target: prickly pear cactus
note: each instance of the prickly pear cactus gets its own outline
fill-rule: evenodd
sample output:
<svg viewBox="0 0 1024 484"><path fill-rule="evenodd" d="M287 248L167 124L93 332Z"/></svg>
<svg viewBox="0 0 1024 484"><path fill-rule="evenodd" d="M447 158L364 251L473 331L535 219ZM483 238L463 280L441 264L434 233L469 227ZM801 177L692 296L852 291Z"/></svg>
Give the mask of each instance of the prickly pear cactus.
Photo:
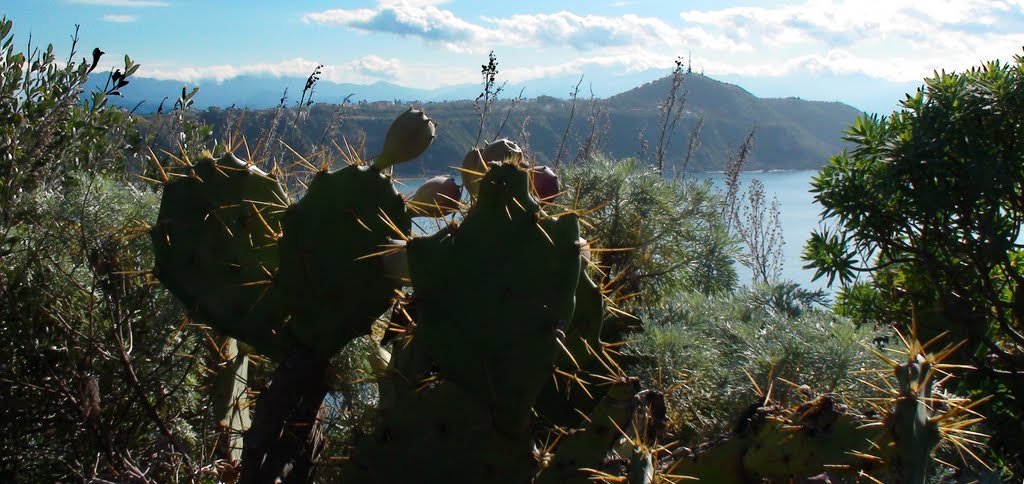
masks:
<svg viewBox="0 0 1024 484"><path fill-rule="evenodd" d="M636 405L635 396L639 390L639 382L635 379L622 379L609 386L604 396L590 413L582 428L570 430L561 440L549 464L540 474L536 482L540 484L571 483L586 484L592 482L599 467L612 447L622 436L622 429L628 428L633 417Z"/></svg>
<svg viewBox="0 0 1024 484"><path fill-rule="evenodd" d="M286 314L278 290L272 283L272 275L279 265L276 242L281 216L289 200L277 180L255 167L229 154L217 159L207 155L166 183L157 221L150 230L154 251L156 277L196 315L225 335L237 338L268 354L281 354L290 344L280 330Z"/></svg>
<svg viewBox="0 0 1024 484"><path fill-rule="evenodd" d="M667 472L674 474L725 483L758 481L785 482L804 479L824 473L828 476L849 479L870 476L871 482L925 483L933 460L932 454L942 438L941 422L955 430L965 425L959 418L969 413L965 401L935 398L932 393L934 369L946 367L940 362L956 348L952 345L937 354L928 354L914 336L907 341L906 361L899 362L879 354L892 368L891 381L879 383L878 388L888 387L894 389L875 405L882 412L877 420L855 414L830 396L823 396L791 409L762 405L751 408L734 434L695 450L690 456L679 459ZM947 407L940 417L935 408Z"/></svg>
<svg viewBox="0 0 1024 484"><path fill-rule="evenodd" d="M564 344L567 351L559 352L555 360L556 375L546 383L535 404L535 410L543 420L555 426L575 428L603 397L609 386L595 384L605 381L608 363L603 361L603 345L601 334L605 311L604 298L599 287L581 270L576 293L576 306L570 326L564 329Z"/></svg>
<svg viewBox="0 0 1024 484"><path fill-rule="evenodd" d="M280 268L277 278L286 307L292 318L287 326L296 339L327 358L352 339L368 333L374 320L387 309L399 284L388 272L385 258L373 256L393 238L409 233L411 225L403 200L389 178L374 167L351 165L334 172L318 172L301 201L287 209L282 221L283 234L279 242Z"/></svg>
<svg viewBox="0 0 1024 484"><path fill-rule="evenodd" d="M580 270L579 226L574 214L556 219L545 216L530 194L527 173L515 165L495 165L481 181L479 197L461 225L448 227L433 235L409 240L407 246L416 322L407 340L396 342L395 348L406 348L393 354L388 406L382 406L374 438L361 443L344 471L346 482L438 482L448 480L467 482L528 482L538 467L531 450L530 409L536 396L548 378L558 349L558 330L567 326L573 315L575 290ZM400 461L404 465L384 465Z"/></svg>

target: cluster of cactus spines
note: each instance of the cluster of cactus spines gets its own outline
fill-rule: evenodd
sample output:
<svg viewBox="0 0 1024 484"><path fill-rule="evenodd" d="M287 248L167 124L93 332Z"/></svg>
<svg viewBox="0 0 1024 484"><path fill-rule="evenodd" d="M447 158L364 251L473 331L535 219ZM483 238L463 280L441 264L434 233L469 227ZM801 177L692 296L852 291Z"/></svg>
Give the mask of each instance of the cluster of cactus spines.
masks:
<svg viewBox="0 0 1024 484"><path fill-rule="evenodd" d="M238 338L266 354L278 355L287 349L288 341L279 333L286 315L277 289L270 281L278 266L277 240L280 219L289 200L278 181L261 170L229 154L217 159L205 153L202 158L179 174L168 175L157 221L149 232L153 243L157 278L203 321L227 336Z"/></svg>

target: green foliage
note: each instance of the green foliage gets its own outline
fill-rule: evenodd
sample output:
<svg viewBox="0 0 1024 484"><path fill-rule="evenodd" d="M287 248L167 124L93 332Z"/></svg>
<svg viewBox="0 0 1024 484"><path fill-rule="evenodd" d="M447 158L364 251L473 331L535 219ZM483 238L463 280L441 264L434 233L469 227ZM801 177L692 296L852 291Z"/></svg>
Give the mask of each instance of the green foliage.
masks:
<svg viewBox="0 0 1024 484"><path fill-rule="evenodd" d="M843 283L838 309L859 319L908 326L915 312L921 324L921 337L925 340L945 330L967 343L956 356L957 363L975 365L979 370L963 380L962 393L995 386L1004 388L988 406L996 431L994 443L1009 455L1024 456L1024 443L1016 430L1006 430L1024 417L1024 364L1019 356L1024 349L1024 279L1019 260L1021 225L1024 221L1024 148L1017 141L1024 133L1024 57L1010 63L991 62L963 73L938 73L902 102L904 108L888 117L864 116L849 128L846 139L854 144L851 150L833 158L812 182L817 201L824 207L823 220L830 227L815 233L805 252L805 259L822 275ZM850 283L861 272L869 276L851 287ZM1024 470L1024 461L1017 460L1016 467Z"/></svg>
<svg viewBox="0 0 1024 484"><path fill-rule="evenodd" d="M108 104L139 67L126 57L124 68L110 74L105 88L82 99L84 82L103 53L96 49L91 60L75 63L77 35L67 61L57 60L52 46L19 53L14 46L11 20L0 20L0 350L4 355L0 385L0 461L0 473L21 481L31 482L103 479L121 481L144 480L171 481L182 475L198 476L208 461L214 431L207 395L198 390L206 381L205 364L209 363L206 336L186 320L180 307L145 277L152 263L150 246L140 235L142 222L155 217L157 198L133 187L127 177L139 140L132 117Z"/></svg>
<svg viewBox="0 0 1024 484"><path fill-rule="evenodd" d="M610 472L593 476L653 483L676 457L666 452L723 428L729 412L754 397L740 373L748 372L784 404L796 394L777 386L777 376L858 397L849 370L869 366L856 349L871 334L813 308L822 296L787 285L724 296L736 285L732 264L736 244L723 229L718 202L707 184L665 180L634 162L598 161L568 170L576 208L600 207L591 215L592 234L601 246L634 249L600 254L609 271L603 285L591 285L582 266L578 213L550 216L531 198L527 173L518 162L490 167L474 206L434 235L393 242L409 233L408 215L389 178L372 167L353 165L331 173L325 160L302 201L287 208L277 181L230 157L192 164L210 131L185 116L196 92L184 89L170 121L146 125L145 143L182 142L180 170L191 176L164 184L165 209L157 215L156 197L127 179L139 139L131 117L106 105L138 67L129 60L104 91L79 105L80 84L102 54L98 50L90 65L57 64L51 53L14 54L6 20L0 23L4 51L0 185L0 352L5 356L0 391L0 473L28 481L230 481L237 476L234 462L216 459L225 436L237 441L240 424L228 435L215 428L220 419L244 421L248 407L218 393L243 393L246 385L261 394L246 441L242 480L264 480L262 451L270 449L274 476L303 480L327 430L329 455L349 458L343 473L351 480L526 482L553 461L548 479L583 478L582 467ZM245 317L224 326L224 314L245 312L265 296L259 285L286 288L287 332L299 340L267 384L266 360L254 357L246 373L227 365L224 340L190 321L184 309L217 327L247 337ZM602 289L625 295L639 290L635 305L648 313L654 325L627 349L628 368L669 393L669 406L679 414L665 447L656 446L665 411L656 391L642 394L611 357L622 347L600 341L611 311ZM369 356L379 354L376 340L365 336L402 280L384 275L382 252L407 251L412 292L391 316L404 316L385 375L373 386ZM590 420L568 429L543 420L535 398L550 381L602 387ZM182 309L148 277L155 262L162 278L185 267L197 273L166 284L188 304ZM275 133L255 150L280 162ZM322 479L338 479L338 467L322 466ZM175 216L189 221L168 238ZM621 430L632 439L612 452ZM148 243L144 221L158 220ZM190 254L166 257L176 244ZM282 250L280 266L266 251ZM181 295L200 287L209 295Z"/></svg>
<svg viewBox="0 0 1024 484"><path fill-rule="evenodd" d="M27 52L17 51L12 33L13 21L0 17L0 183L0 219L12 218L20 197L39 187L60 183L83 169L95 174L123 172L126 159L132 153L124 147L134 136L132 121L122 110L110 108L108 102L110 96L116 96L139 66L126 56L124 60L124 71L118 70L111 75L104 91L93 93L87 100L81 101L83 86L99 58L94 51L93 62L76 63L77 32L68 59L64 62L57 60L52 44L42 50L35 48Z"/></svg>
<svg viewBox="0 0 1024 484"><path fill-rule="evenodd" d="M793 286L761 286L729 294L710 297L696 294L681 297L651 312L644 332L633 336L628 344L629 370L650 387L664 391L673 420L670 430L678 440L690 445L708 440L735 424L734 418L760 397L751 380L764 392L775 378L772 400L784 403L798 403L801 396L794 388L780 383L782 379L820 391L841 394L850 399L866 395L871 391L855 381L855 371L877 367L878 361L863 348L879 335L867 328L856 328L851 322L814 307L818 297Z"/></svg>
<svg viewBox="0 0 1024 484"><path fill-rule="evenodd" d="M140 477L139 469L150 469L148 478L171 481L176 473L195 471L184 462L199 455L179 452L204 447L205 398L198 388L203 382L202 366L195 363L205 355L205 340L200 332L184 324L182 311L162 289L133 274L148 270L152 262L150 245L143 237L131 237L132 228L155 215L156 197L102 177L67 175L64 190L40 190L20 200L19 210L26 222L4 228L17 239L0 265L0 351L5 355L0 396L6 403L0 411L0 472L27 482L99 478L128 480Z"/></svg>
<svg viewBox="0 0 1024 484"><path fill-rule="evenodd" d="M685 292L711 294L727 292L735 287L737 279L734 262L738 249L737 243L728 233L721 215L720 201L708 181L666 180L653 168L632 159L614 161L603 156L591 161L567 167L559 174L561 185L568 191L560 200L581 209L594 208L587 217L589 223L584 229L583 236L612 251L598 252L595 261L605 272L604 282L620 295L636 294L634 299L624 303L627 308L640 308L655 304Z"/></svg>

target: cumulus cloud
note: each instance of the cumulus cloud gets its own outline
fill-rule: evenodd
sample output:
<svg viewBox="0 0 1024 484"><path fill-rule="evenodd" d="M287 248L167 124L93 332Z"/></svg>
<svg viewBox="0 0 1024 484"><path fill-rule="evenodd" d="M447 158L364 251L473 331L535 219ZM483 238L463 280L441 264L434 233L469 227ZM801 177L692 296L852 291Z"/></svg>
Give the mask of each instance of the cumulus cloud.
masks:
<svg viewBox="0 0 1024 484"><path fill-rule="evenodd" d="M463 46L471 45L488 36L487 29L463 20L450 11L440 9L433 5L421 5L428 2L396 2L381 4L372 9L334 9L306 14L302 19L308 23L346 26L360 31L388 33L405 36L417 37L444 45L454 50L465 50Z"/></svg>
<svg viewBox="0 0 1024 484"><path fill-rule="evenodd" d="M543 65L517 66L503 70L502 75L511 82L520 83L532 80L567 75L577 75L589 68L603 68L613 75L663 68L667 65L672 65L675 58L671 55L660 53L644 51L639 51L631 53L579 57L563 63Z"/></svg>
<svg viewBox="0 0 1024 484"><path fill-rule="evenodd" d="M101 6L124 7L164 7L169 6L168 2L156 0L67 0L70 4L92 5Z"/></svg>
<svg viewBox="0 0 1024 484"><path fill-rule="evenodd" d="M136 21L138 17L131 15L110 14L102 16L102 20L113 23L131 23Z"/></svg>
<svg viewBox="0 0 1024 484"><path fill-rule="evenodd" d="M382 79L396 79L402 76L403 69L399 60L394 58L386 59L374 55L370 55L344 65L343 71L347 69L367 77Z"/></svg>
<svg viewBox="0 0 1024 484"><path fill-rule="evenodd" d="M1024 14L1021 1L963 0L934 0L925 6L914 0L806 0L802 2L766 7L735 7L712 10L693 10L681 12L680 18L692 26L726 38L738 44L761 46L762 57L733 59L703 55L709 72L750 75L784 75L799 71L814 72L825 70L838 74L862 74L894 81L918 80L936 68L963 69L988 59L1008 56L1018 52L1024 41L1024 33L1020 28Z"/></svg>
<svg viewBox="0 0 1024 484"><path fill-rule="evenodd" d="M576 50L652 48L659 45L680 48L685 45L723 49L733 51L750 50L749 46L734 42L726 36L712 34L700 29L677 28L661 19L628 14L621 16L580 15L566 11L549 14L518 14L507 17L482 17L480 23L473 23L428 2L397 1L381 3L373 8L335 9L309 13L302 17L308 23L342 26L362 32L383 33L418 38L424 41L439 44L453 51L485 52L496 46L533 47L569 47Z"/></svg>
<svg viewBox="0 0 1024 484"><path fill-rule="evenodd" d="M178 80L186 82L194 82L210 80L220 83L226 80L245 75L265 75L277 77L306 77L321 64L305 58L294 58L275 63L261 63L242 65L227 64L204 66L164 67L148 68L144 65L139 72L138 76L162 80ZM389 80L400 79L404 72L404 68L398 59L391 58L387 59L371 55L358 59L337 65L324 65L321 70L321 79L336 82L366 83L384 79Z"/></svg>

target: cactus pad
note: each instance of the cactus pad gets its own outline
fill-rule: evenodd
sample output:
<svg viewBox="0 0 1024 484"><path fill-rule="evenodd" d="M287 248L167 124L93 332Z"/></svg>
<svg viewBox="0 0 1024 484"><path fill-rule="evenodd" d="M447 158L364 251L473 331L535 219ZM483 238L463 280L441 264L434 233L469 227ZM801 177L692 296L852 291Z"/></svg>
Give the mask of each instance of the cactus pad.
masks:
<svg viewBox="0 0 1024 484"><path fill-rule="evenodd" d="M287 348L287 340L277 333L286 315L271 277L279 264L275 242L282 212L288 199L278 181L230 154L218 159L206 156L186 170L186 177L175 178L165 186L157 222L149 232L153 243L157 278L198 317L225 335L237 338L265 353L280 354Z"/></svg>
<svg viewBox="0 0 1024 484"><path fill-rule="evenodd" d="M373 167L352 165L331 173L321 172L315 176L303 198L288 209L282 221L283 234L279 242L280 268L278 277L291 319L288 326L298 340L324 356L330 356L351 339L368 333L374 320L387 309L399 281L386 275L385 260L372 254L380 252L398 232L409 233L411 223L402 200L389 178Z"/></svg>

